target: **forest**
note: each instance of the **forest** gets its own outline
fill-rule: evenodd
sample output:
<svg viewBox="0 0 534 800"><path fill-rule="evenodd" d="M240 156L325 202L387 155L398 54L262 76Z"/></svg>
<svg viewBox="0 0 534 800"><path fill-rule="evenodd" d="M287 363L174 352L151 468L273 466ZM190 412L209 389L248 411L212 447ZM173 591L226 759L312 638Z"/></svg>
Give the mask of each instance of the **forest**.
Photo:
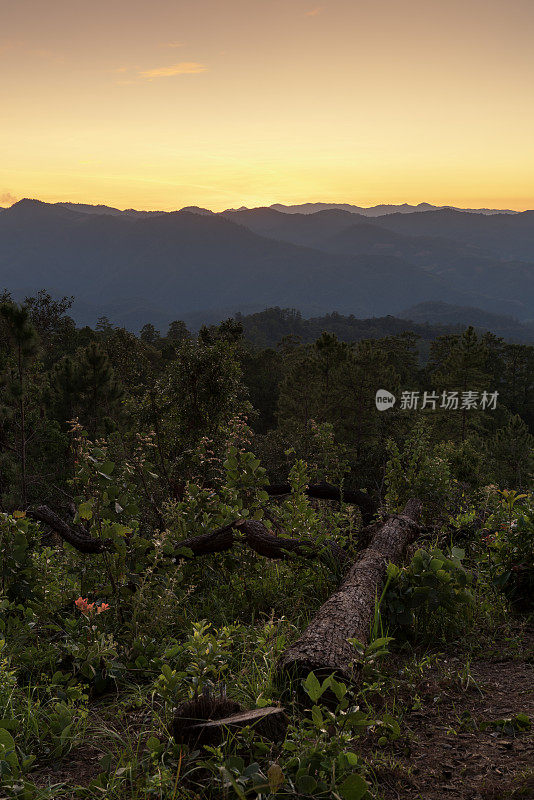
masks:
<svg viewBox="0 0 534 800"><path fill-rule="evenodd" d="M178 319L163 334L148 322L137 335L102 318L95 327L77 327L69 313L74 298L56 299L43 290L17 304L6 291L0 298L0 797L36 800L75 798L186 800L316 800L501 800L534 797L533 687L534 527L534 348L470 327L445 330L421 324L401 331L391 317L365 329L335 315L308 325L292 310L231 318L193 333ZM379 390L397 398L392 408L376 408Z"/></svg>

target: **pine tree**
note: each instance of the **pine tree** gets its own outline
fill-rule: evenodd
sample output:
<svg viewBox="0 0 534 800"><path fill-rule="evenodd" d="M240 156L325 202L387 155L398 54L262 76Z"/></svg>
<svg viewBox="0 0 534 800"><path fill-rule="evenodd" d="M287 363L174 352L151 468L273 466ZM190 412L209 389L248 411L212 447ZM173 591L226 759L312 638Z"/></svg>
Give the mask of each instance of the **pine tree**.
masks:
<svg viewBox="0 0 534 800"><path fill-rule="evenodd" d="M75 347L76 333L74 321L67 313L74 302L74 298L65 296L56 300L47 291L41 290L34 296L25 297L24 306L28 309L31 321L36 330L45 367L48 368L55 360L68 352L73 352Z"/></svg>
<svg viewBox="0 0 534 800"><path fill-rule="evenodd" d="M184 340L190 338L190 334L185 323L181 320L177 320L170 323L167 334L167 339L173 343L179 343Z"/></svg>
<svg viewBox="0 0 534 800"><path fill-rule="evenodd" d="M56 418L63 424L73 419L77 414L77 407L79 399L81 386L80 365L74 361L71 357L65 356L62 360L55 365L51 375L50 383L51 387L50 400Z"/></svg>
<svg viewBox="0 0 534 800"><path fill-rule="evenodd" d="M151 346L155 346L159 341L161 337L160 332L156 330L154 325L150 323L146 323L142 328L140 334L140 339L143 343Z"/></svg>
<svg viewBox="0 0 534 800"><path fill-rule="evenodd" d="M475 429L480 426L480 418L481 412L475 409L462 408L463 392L495 391L494 387L490 385L491 377L487 370L487 361L488 351L484 340L479 337L471 325L461 336L446 336L432 345L429 366L433 385L439 394L446 392L458 392L459 401L457 410L444 410L438 419L451 436L458 436L464 442L470 428Z"/></svg>
<svg viewBox="0 0 534 800"><path fill-rule="evenodd" d="M487 444L487 454L494 464L496 482L510 489L523 489L528 488L532 478L532 472L534 461L534 437L529 431L527 426L519 415L511 415L506 425L498 430L489 440Z"/></svg>
<svg viewBox="0 0 534 800"><path fill-rule="evenodd" d="M115 378L114 372L110 364L107 354L98 343L93 342L84 349L80 362L79 371L80 401L91 437L96 435L105 412L109 414L117 404L122 395L122 391Z"/></svg>
<svg viewBox="0 0 534 800"><path fill-rule="evenodd" d="M28 441L27 418L28 371L38 349L38 341L36 331L30 319L30 314L27 308L11 303L3 303L0 307L0 315L4 321L11 350L6 369L3 375L3 382L4 386L2 407L3 415L13 421L14 430L18 430L18 444L17 449L20 462L20 481L21 501L24 508L27 503L27 449Z"/></svg>

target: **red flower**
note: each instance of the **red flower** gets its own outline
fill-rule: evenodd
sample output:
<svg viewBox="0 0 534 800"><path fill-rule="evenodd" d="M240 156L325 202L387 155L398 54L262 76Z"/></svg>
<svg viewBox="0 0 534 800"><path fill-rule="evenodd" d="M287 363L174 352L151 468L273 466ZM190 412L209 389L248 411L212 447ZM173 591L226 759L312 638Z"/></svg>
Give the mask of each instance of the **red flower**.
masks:
<svg viewBox="0 0 534 800"><path fill-rule="evenodd" d="M90 614L94 609L95 603L89 603L87 598L83 598L80 596L75 602L76 607L84 614Z"/></svg>

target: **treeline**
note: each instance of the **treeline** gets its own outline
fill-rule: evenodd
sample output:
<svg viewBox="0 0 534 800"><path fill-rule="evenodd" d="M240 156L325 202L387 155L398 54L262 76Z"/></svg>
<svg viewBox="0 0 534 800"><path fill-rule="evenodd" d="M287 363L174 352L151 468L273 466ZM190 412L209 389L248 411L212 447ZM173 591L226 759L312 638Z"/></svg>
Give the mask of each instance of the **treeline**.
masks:
<svg viewBox="0 0 534 800"><path fill-rule="evenodd" d="M298 336L303 343L312 343L325 331L333 334L339 339L346 342L353 342L361 339L378 338L412 332L423 342L428 342L444 334L462 330L462 325L431 325L427 323L416 323L392 316L379 317L361 320L353 315L343 315L336 312L307 319L298 310L273 307L260 312L246 315L235 313L235 320L242 324L245 337L255 345L263 347L275 347L285 336Z"/></svg>
<svg viewBox="0 0 534 800"><path fill-rule="evenodd" d="M367 337L351 343L343 340L345 319L331 314L328 334L316 328L311 341L312 322L295 317L305 332L302 338L281 335L276 346L255 346L247 337L243 318L230 319L191 335L182 321L173 322L164 336L147 324L138 336L102 318L96 328L77 328L68 314L72 299L55 300L43 290L18 307L5 292L0 313L0 506L4 511L41 502L65 506L75 490L72 483L77 467L76 437L83 436L109 449L113 462L126 464L139 481L139 496L145 498L147 512L157 517L162 504L180 500L190 480L207 487L217 481L222 457L232 442L238 451L251 451L259 458L271 481L286 481L290 466L300 459L307 463L308 479L365 490L380 500L395 477L390 466L396 463L406 472L414 459L428 464L429 484L439 480L445 470L459 484L475 488L493 482L518 489L527 485L531 475L534 440L534 347L509 343L489 333L480 335L471 328L428 341L428 359L422 367L418 352L420 330ZM465 393L498 393L496 408L461 407ZM401 397L405 393L437 395L436 407L403 407ZM398 398L394 408L381 412L376 409L375 394L383 388ZM272 343L277 323L289 315L274 309L272 332L265 339ZM458 408L442 403L443 396L458 393Z"/></svg>

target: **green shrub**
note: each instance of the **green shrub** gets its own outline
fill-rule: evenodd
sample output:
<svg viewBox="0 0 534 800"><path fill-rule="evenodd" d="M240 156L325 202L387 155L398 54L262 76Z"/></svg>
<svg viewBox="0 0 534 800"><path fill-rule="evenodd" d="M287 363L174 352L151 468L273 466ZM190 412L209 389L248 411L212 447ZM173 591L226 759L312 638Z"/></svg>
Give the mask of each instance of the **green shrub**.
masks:
<svg viewBox="0 0 534 800"><path fill-rule="evenodd" d="M490 532L483 537L483 541L489 549L491 572L494 583L511 601L517 609L529 611L534 608L534 510L523 504L530 500L530 495L518 493L514 491L504 490L499 492L500 501L495 513L490 516L485 526Z"/></svg>
<svg viewBox="0 0 534 800"><path fill-rule="evenodd" d="M448 634L461 627L467 621L469 616L466 612L473 603L474 599L469 587L472 583L472 576L464 568L461 562L465 555L463 550L453 547L450 556L445 555L440 549L418 550L407 567L400 568L392 564L388 565L388 590L385 597L386 613L390 627L394 632L401 631L410 638L421 639L432 638L439 634Z"/></svg>
<svg viewBox="0 0 534 800"><path fill-rule="evenodd" d="M417 497L423 501L425 516L432 519L443 510L454 493L455 483L451 475L449 464L437 449L433 449L430 443L430 431L425 420L420 420L414 427L404 446L402 452L394 441L390 440L386 446L389 458L386 468L385 481L387 488L385 499L387 511L400 512L410 498Z"/></svg>

